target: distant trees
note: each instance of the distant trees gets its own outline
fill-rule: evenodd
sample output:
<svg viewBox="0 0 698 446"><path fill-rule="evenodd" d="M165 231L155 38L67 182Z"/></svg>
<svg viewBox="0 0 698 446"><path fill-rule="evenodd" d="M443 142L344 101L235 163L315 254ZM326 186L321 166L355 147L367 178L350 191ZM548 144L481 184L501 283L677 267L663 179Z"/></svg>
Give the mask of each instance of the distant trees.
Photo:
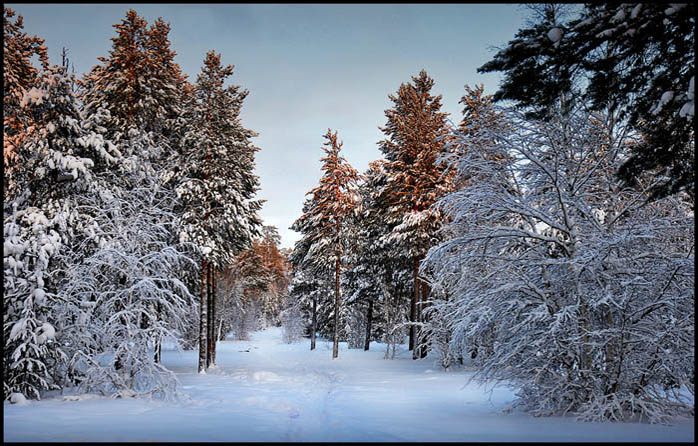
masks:
<svg viewBox="0 0 698 446"><path fill-rule="evenodd" d="M238 287L241 298L241 307L245 313L259 313L254 315L254 325L263 328L270 326L278 326L280 322L280 315L285 297L288 291L289 281L288 272L290 268L287 257L279 250L280 240L277 229L272 226L263 226L263 237L254 240L251 247L238 255L231 266L229 278L232 282L233 286Z"/></svg>

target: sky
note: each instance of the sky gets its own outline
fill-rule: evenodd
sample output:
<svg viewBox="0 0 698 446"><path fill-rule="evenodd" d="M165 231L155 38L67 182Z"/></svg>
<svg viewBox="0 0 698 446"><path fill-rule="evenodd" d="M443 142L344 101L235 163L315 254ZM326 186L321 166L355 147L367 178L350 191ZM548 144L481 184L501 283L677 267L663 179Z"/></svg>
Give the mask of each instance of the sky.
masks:
<svg viewBox="0 0 698 446"><path fill-rule="evenodd" d="M443 95L442 108L454 122L459 122L462 108L458 102L463 95L465 85L484 84L486 93L495 93L501 78L500 73L478 74L477 69L493 57L497 47L504 47L526 20L526 10L518 4L40 4L4 3L24 18L24 32L45 39L51 63L60 63L61 48L65 47L79 77L100 62L96 58L108 56L115 30L112 25L120 23L131 7L150 24L160 16L171 24L170 39L176 62L194 83L206 53L212 49L221 54L223 64L236 66L229 82L250 90L241 113L243 126L260 133L252 142L261 149L257 154L257 170L262 185L257 197L266 201L260 213L265 224L278 227L282 247L290 248L301 236L288 228L300 216L305 195L320 179L323 136L329 128L338 132L339 139L344 142L342 154L359 171L364 172L369 162L381 157L377 143L386 137L378 127L386 124L385 111L393 106L388 97L423 69L436 81L431 93Z"/></svg>

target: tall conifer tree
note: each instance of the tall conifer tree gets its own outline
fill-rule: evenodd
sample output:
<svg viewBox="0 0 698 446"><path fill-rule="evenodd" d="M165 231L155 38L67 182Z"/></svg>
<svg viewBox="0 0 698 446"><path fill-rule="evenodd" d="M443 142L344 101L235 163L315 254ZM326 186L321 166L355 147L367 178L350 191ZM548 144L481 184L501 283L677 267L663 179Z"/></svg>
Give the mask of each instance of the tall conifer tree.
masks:
<svg viewBox="0 0 698 446"><path fill-rule="evenodd" d="M449 189L449 182L444 174L444 168L437 161L444 152L449 133L447 114L441 111L441 95L435 96L430 93L435 81L423 69L418 76L412 77L412 83L402 84L395 95L388 95L394 104L393 108L386 110L387 124L381 129L388 138L380 142L380 149L386 158L385 169L388 177L383 201L389 208L393 225L392 231L385 235L385 240L412 257L413 285L413 296L410 306L410 322L418 322L420 288L424 301L427 291L426 284L421 283L418 276L419 264L431 245L439 220L436 210L429 208ZM416 346L416 325L411 325L409 347L413 351ZM422 356L427 352L423 351L418 354Z"/></svg>
<svg viewBox="0 0 698 446"><path fill-rule="evenodd" d="M17 182L22 180L24 173L23 166L29 154L21 153L22 144L27 128L31 123L30 117L25 108L20 106L25 94L34 88L38 80L39 73L31 61L33 56L38 56L42 68L48 68L48 61L47 50L42 39L35 36L29 36L23 32L23 17L19 14L13 23L12 18L16 13L8 8L4 8L3 25L3 156L4 199L13 199L22 188Z"/></svg>
<svg viewBox="0 0 698 446"><path fill-rule="evenodd" d="M256 133L243 127L240 121L240 110L248 92L237 85L225 86L225 82L233 73L233 65L221 66L221 55L209 50L195 86L195 95L188 118L188 129L182 141L182 151L189 163L181 171L182 179L177 189L184 206L183 223L180 240L192 242L198 247L202 263L202 283L200 357L199 370L203 371L209 365L214 354L215 345L206 334L209 330L207 310L215 308L215 296L205 290L216 288L207 284L214 279L214 271L232 263L236 254L249 247L253 239L260 234L261 221L257 213L263 202L253 199L259 186L259 179L254 173L254 154L259 149L252 144L251 139Z"/></svg>
<svg viewBox="0 0 698 446"><path fill-rule="evenodd" d="M343 144L337 140L337 133L329 130L324 136L326 140L323 146L326 155L321 160L323 164L322 169L323 173L318 186L314 188L307 194L313 194L313 204L310 208L311 214L305 214L298 220L310 220L317 223L312 229L313 241L306 254L320 264L333 263L334 275L334 292L335 296L334 311L333 359L338 356L339 328L339 317L341 301L340 288L340 273L342 266L342 257L346 251L346 243L345 236L348 223L347 218L354 208L356 203L356 195L355 191L359 176L358 172L339 154Z"/></svg>

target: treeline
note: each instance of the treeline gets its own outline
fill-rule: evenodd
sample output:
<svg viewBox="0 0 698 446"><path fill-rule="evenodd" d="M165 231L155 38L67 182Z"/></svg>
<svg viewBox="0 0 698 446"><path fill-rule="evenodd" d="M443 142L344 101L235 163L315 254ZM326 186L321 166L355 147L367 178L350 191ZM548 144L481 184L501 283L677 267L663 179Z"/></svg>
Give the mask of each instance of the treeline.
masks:
<svg viewBox="0 0 698 446"><path fill-rule="evenodd" d="M337 341L347 341L350 348L369 349L372 339L384 342L386 359L406 337L414 359L425 357L429 351L445 369L470 360L481 380L503 380L520 388L516 404L538 415L573 413L584 419L664 421L674 414L694 414L694 54L695 10L693 5L533 5L529 25L479 71L501 71L505 78L495 96L484 95L484 86L465 87L461 120L453 126L441 110L441 96L431 92L434 82L424 70L389 96L393 106L386 111L385 139L377 143L383 155L360 176L340 154L341 147L336 130L325 135L322 179L309 196L292 228L302 234L290 257L294 270L290 293L301 307L314 349L316 332L334 340L333 357L337 357Z"/></svg>
<svg viewBox="0 0 698 446"><path fill-rule="evenodd" d="M234 66L222 64L220 53L208 52L195 82L189 82L178 66L168 38L170 27L161 17L150 24L131 9L115 28L111 51L80 80L71 72L65 49L61 65L50 65L43 39L25 34L21 17L4 8L4 134L4 218L3 391L4 399L40 398L42 392L78 386L77 390L115 396L143 395L172 396L176 386L175 376L160 363L163 340L200 349L199 372L215 363L215 341L231 331L242 337L249 328L241 327L240 314L256 315L246 324L277 323L288 269L275 228L263 227L258 212L263 202L255 198L260 182L254 173L256 148L250 140L256 133L240 125L240 112L248 91L228 83Z"/></svg>

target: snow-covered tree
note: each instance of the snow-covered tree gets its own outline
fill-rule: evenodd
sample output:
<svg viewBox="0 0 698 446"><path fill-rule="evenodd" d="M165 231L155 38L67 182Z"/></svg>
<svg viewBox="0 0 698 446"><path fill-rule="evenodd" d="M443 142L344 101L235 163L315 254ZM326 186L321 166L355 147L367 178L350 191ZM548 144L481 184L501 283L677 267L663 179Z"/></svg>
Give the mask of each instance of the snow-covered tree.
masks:
<svg viewBox="0 0 698 446"><path fill-rule="evenodd" d="M173 267L183 262L195 263L183 254L182 247L167 243L176 221L172 213L174 197L172 192L159 192L156 179L119 194L104 194L97 203L82 205L81 211L97 215L93 232L83 243L96 243L99 247L84 259L79 248L72 252L75 258L67 260L61 294L67 298L63 309L64 329L70 340L69 350L71 373L77 376L81 391L96 392L115 397L146 395L171 397L176 389L174 373L164 368L158 359L161 340L166 337L177 340L186 325L185 320L195 301L186 286L171 273Z"/></svg>
<svg viewBox="0 0 698 446"><path fill-rule="evenodd" d="M369 350L371 338L382 339L388 343L386 335L394 330L401 331L397 326L407 321L402 316L401 308L407 308L411 295L398 292L398 283L402 283L394 273L403 270L410 270L411 263L409 258L396 256L390 246L380 242L381 238L391 230L386 217L387 207L381 204L386 178L383 159L369 162L369 167L363 175L363 180L358 189L359 202L355 213L350 220L349 235L352 242L347 261L348 266L344 276L346 306L351 309L352 316L356 323L351 325L352 338L357 339L363 336L363 348ZM391 317L386 317L386 312L390 312Z"/></svg>
<svg viewBox="0 0 698 446"><path fill-rule="evenodd" d="M301 238L295 242L289 261L293 269L293 273L289 289L290 296L297 299L305 315L309 315L310 350L314 350L316 345L316 335L319 328L325 325L322 319L318 320L318 308L326 305L326 295L323 291L330 279L330 272L325 265L318 265L313 258L307 255L310 248L314 242L317 230L314 226L318 224L318 219L309 219L314 202L312 198L306 198L302 208L302 215L292 224L291 229L301 234Z"/></svg>
<svg viewBox="0 0 698 446"><path fill-rule="evenodd" d="M539 14L528 27L519 30L515 38L489 62L479 68L480 72L503 71L504 80L495 96L495 100L511 100L542 117L558 102L562 93L572 103L583 98L590 99L593 109L602 110L611 104L634 129L646 135L643 142L634 146L633 151L619 167L619 175L629 184L634 184L644 172L652 172L659 180L652 190L654 198L681 191L690 191L694 181L694 140L695 6L691 3L682 4L611 3L607 4L591 4L563 11L560 5L540 5L535 10Z"/></svg>
<svg viewBox="0 0 698 446"><path fill-rule="evenodd" d="M201 312L200 369L204 370L210 363L215 349L215 343L210 343L205 333L209 330L207 310L215 307L215 294L206 292L206 283L213 280L214 271L232 263L236 254L249 247L253 239L260 234L261 222L257 213L262 203L254 199L260 181L254 173L254 154L259 149L252 144L250 139L258 134L243 127L240 121L240 111L248 92L235 85L224 87L225 80L233 74L233 65L221 66L221 55L211 51L206 54L203 67L195 86L195 96L189 106L188 129L181 142L187 164L182 169L177 192L183 203L183 226L179 236L180 240L191 242L196 246L202 262Z"/></svg>
<svg viewBox="0 0 698 446"><path fill-rule="evenodd" d="M432 240L441 220L437 209L431 207L448 189L451 184L437 160L444 151L450 131L447 122L447 113L441 112L441 95L435 96L430 93L435 81L423 70L416 76L412 77L412 83L401 84L396 95L388 95L394 106L386 111L387 123L381 129L387 138L378 144L386 160L384 167L387 177L383 202L389 209L388 215L392 224L391 232L384 235L384 241L393 245L396 251L400 251L412 259L413 285L413 295L410 305L410 322L415 323L420 319L420 293L424 301L428 292L426 283L420 281L418 274L419 265L427 251L433 244ZM426 355L426 348L417 349L417 323L410 327L409 349L413 351L415 359Z"/></svg>
<svg viewBox="0 0 698 446"><path fill-rule="evenodd" d="M298 229L305 229L312 239L305 256L313 264L319 265L326 270L331 264L334 274L334 289L333 358L338 357L338 350L341 300L340 287L340 274L342 267L342 258L347 250L346 232L348 224L348 217L354 210L356 199L355 189L359 179L359 174L340 154L342 143L337 141L337 133L329 130L323 137L327 140L323 145L325 156L321 158L323 174L317 186L307 193L312 195L312 204L309 208L309 214L304 214L296 221ZM304 228L306 220L312 223Z"/></svg>
<svg viewBox="0 0 698 446"><path fill-rule="evenodd" d="M34 36L29 36L23 32L23 19L21 15L17 16L16 20L12 22L15 12L8 8L4 8L3 25L3 169L4 184L3 193L5 201L14 198L21 193L23 186L17 183L23 181L27 175L22 166L26 160L31 154L22 153L23 143L28 127L32 125L30 117L26 112L26 108L21 105L26 93L37 95L36 84L39 79L39 72L32 62L32 57L37 56L43 69L48 69L47 49L44 45L44 40Z"/></svg>
<svg viewBox="0 0 698 446"><path fill-rule="evenodd" d="M229 269L226 279L229 283L227 290L238 290L241 297L237 300L241 311L250 315L252 308L260 308L260 320L253 325L265 328L271 325L277 325L281 322L279 318L285 295L288 291L287 260L278 249L280 239L277 229L272 226L264 226L263 230L264 234L262 238L254 240L252 247L239 254Z"/></svg>
<svg viewBox="0 0 698 446"><path fill-rule="evenodd" d="M458 126L457 132L458 138L448 145L446 153L442 155L440 161L454 171L458 168L457 160L470 150L479 150L480 147L494 144L493 138L498 134L506 130L507 123L505 117L494 105L492 95L484 95L484 85L477 85L473 88L466 84L466 92L459 102L463 104L462 118ZM425 337L436 354L440 365L447 369L456 362L463 364L464 353L462 346L454 345L450 342L453 334L448 318L444 318L437 314L423 325L425 332ZM454 180L454 187L459 188L472 184L477 181L481 182L490 181L481 174L476 178L472 178L466 169L462 169ZM471 355L477 355L479 348L491 349L491 343L479 345L470 345ZM500 162L501 169L505 169L511 158L502 158L501 154L492 160ZM453 236L448 225L440 234L442 240L446 240ZM447 300L454 297L445 292L433 298L439 301ZM482 274L486 274L486 267L484 263ZM513 188L513 182L508 187ZM482 339L489 339L486 335ZM491 220L487 223L492 224Z"/></svg>
<svg viewBox="0 0 698 446"><path fill-rule="evenodd" d="M310 336L310 349L314 350L316 346L316 336L319 331L323 335L330 335L331 322L329 315L332 301L328 298L331 294L331 272L326 268L322 268L312 264L310 259L305 257L309 246L311 233L303 233L302 238L295 243L294 248L289 258L294 271L289 286L289 299L293 299L298 302L306 322L306 329ZM296 220L291 228L300 232L301 227ZM306 200L303 210L308 210L310 200Z"/></svg>
<svg viewBox="0 0 698 446"><path fill-rule="evenodd" d="M77 206L83 196L91 194L95 186L94 165L114 158L114 147L107 142L82 119L71 86L73 80L65 67L52 66L43 71L37 84L24 95L19 104L32 123L21 142L26 178L14 183L21 195L5 202L4 235L4 297L3 301L4 364L5 397L8 391L21 393L30 398L40 398L40 392L61 385L54 376L61 365L59 359L64 358L59 342L54 341L57 332L60 338L60 328L56 322L56 311L62 303L59 294L60 268L63 264L59 257L60 251L68 249L78 240L85 237L93 223L93 215L81 211Z"/></svg>
<svg viewBox="0 0 698 446"><path fill-rule="evenodd" d="M300 341L303 337L305 330L305 319L299 302L295 297L290 294L287 294L284 301L283 308L280 315L282 331L282 340L286 343L294 343Z"/></svg>
<svg viewBox="0 0 698 446"><path fill-rule="evenodd" d="M608 115L573 108L546 121L529 120L521 112L509 111L506 118L512 125L494 131L483 124L473 137L481 144L477 146L461 141L470 148L453 161L459 175L468 177L466 184L440 201L440 206L449 218L450 239L429 251L424 268L436 293L451 296L429 310L448 321L454 351L480 345L475 361L480 379L506 380L520 388L518 403L538 415L574 413L586 419L619 419L640 418L655 422L681 411L693 411L694 327L694 220L689 201L676 196L648 203L649 192L654 185L650 176L643 178L643 192L626 188L613 175L634 142L628 135L627 128L614 127Z"/></svg>
<svg viewBox="0 0 698 446"><path fill-rule="evenodd" d="M185 79L174 59L175 54L170 48L168 37L169 27L161 18L149 27L147 21L131 9L121 23L113 25L118 35L112 38L112 48L108 57L99 57L100 64L93 67L83 80L86 113L92 113L102 106L110 111L110 121L105 125L110 131L110 137L118 143L120 135L126 134L128 129L134 127L147 133L152 131L158 145L164 142L159 136L169 134L175 125L175 121L181 114L181 87Z"/></svg>

